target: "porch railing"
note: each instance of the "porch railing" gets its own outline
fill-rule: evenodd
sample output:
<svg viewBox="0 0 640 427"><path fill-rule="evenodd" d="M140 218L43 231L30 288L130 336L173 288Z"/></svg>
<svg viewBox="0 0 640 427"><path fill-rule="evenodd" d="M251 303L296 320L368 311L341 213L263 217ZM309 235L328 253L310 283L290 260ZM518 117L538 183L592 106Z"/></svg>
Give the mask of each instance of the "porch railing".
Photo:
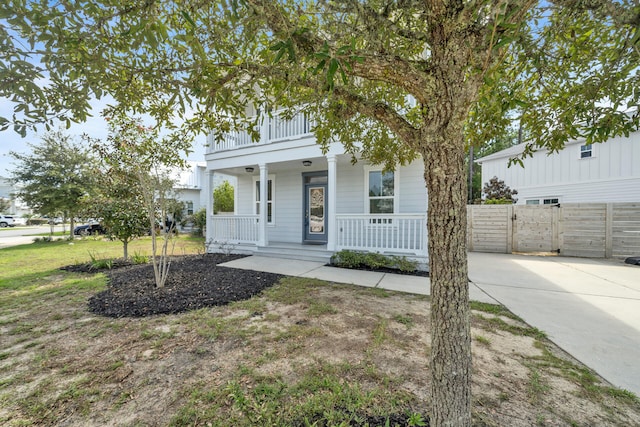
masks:
<svg viewBox="0 0 640 427"><path fill-rule="evenodd" d="M209 135L207 152L210 153L249 146L255 144L268 144L281 141L310 136L314 121L307 114L301 113L297 114L290 119L285 119L276 113L271 118L265 118L265 123L260 130L260 140L254 143L248 132L244 131L237 131L225 133L222 140L217 142L213 137L213 135Z"/></svg>
<svg viewBox="0 0 640 427"><path fill-rule="evenodd" d="M426 240L426 216L402 214L390 215L342 215L336 215L337 237L337 250L345 249L369 251L389 252L413 254L423 256L427 254Z"/></svg>
<svg viewBox="0 0 640 427"><path fill-rule="evenodd" d="M259 238L259 215L245 215L223 216L214 215L212 218L213 236L214 241L234 243L247 243L256 244Z"/></svg>

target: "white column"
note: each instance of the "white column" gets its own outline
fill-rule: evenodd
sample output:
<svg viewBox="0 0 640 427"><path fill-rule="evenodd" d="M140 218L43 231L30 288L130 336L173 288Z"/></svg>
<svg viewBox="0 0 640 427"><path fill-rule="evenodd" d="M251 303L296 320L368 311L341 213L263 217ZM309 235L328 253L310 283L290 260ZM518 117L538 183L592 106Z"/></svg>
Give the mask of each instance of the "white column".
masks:
<svg viewBox="0 0 640 427"><path fill-rule="evenodd" d="M327 226L328 230L327 239L327 251L336 251L337 231L336 210L337 208L336 203L337 197L336 193L337 189L337 158L335 154L329 154L326 156L328 165L327 214Z"/></svg>
<svg viewBox="0 0 640 427"><path fill-rule="evenodd" d="M267 213L268 179L268 169L267 164L259 164L260 174L260 203L259 226L259 238L258 245L263 247L268 245L267 226L268 217Z"/></svg>
<svg viewBox="0 0 640 427"><path fill-rule="evenodd" d="M215 172L214 170L207 170L207 181L206 190L208 194L207 199L206 214L206 225L205 242L206 250L209 251L209 243L214 241L215 239L213 223L213 214L214 198L213 194L214 184L213 185Z"/></svg>
<svg viewBox="0 0 640 427"><path fill-rule="evenodd" d="M269 116L266 111L262 111L261 113L260 122L260 139L259 143L262 144L268 144L269 142L269 120L270 122Z"/></svg>

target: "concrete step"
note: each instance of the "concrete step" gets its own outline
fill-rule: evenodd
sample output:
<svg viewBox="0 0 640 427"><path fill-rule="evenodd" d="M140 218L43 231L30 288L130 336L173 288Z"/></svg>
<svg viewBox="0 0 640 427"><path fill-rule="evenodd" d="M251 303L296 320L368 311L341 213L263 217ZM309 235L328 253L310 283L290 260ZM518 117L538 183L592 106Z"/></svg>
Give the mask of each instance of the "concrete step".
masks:
<svg viewBox="0 0 640 427"><path fill-rule="evenodd" d="M318 262L329 263L332 253L327 251L323 248L310 246L300 247L271 246L267 247L256 248L255 255L257 255L268 257Z"/></svg>

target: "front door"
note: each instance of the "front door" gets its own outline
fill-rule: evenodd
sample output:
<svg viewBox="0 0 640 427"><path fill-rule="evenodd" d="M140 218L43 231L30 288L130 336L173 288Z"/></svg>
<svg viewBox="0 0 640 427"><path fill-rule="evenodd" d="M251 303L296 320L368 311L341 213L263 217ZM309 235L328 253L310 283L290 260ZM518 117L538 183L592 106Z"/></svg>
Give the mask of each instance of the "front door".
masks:
<svg viewBox="0 0 640 427"><path fill-rule="evenodd" d="M305 175L304 178L304 237L304 241L310 243L326 243L327 239L327 190L326 175Z"/></svg>

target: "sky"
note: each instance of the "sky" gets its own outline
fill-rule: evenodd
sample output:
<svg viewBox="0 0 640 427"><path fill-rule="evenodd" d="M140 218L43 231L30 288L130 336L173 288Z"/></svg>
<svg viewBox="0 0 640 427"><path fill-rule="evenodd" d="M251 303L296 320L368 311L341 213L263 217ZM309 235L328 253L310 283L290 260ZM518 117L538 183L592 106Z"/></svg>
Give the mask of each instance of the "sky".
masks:
<svg viewBox="0 0 640 427"><path fill-rule="evenodd" d="M9 152L14 152L26 154L30 152L27 143L38 145L42 136L47 132L43 125L37 133L32 130L27 131L27 135L24 139L11 128L0 133L0 177L9 178L11 170L15 169L15 160L10 156ZM107 124L99 113L108 102L104 100L93 102L92 116L85 123L77 124L72 124L71 128L67 129L62 128L66 133L74 137L76 141L81 142L81 136L86 133L93 138L106 139L107 135ZM206 137L203 135L196 138L194 144L193 151L189 156L187 160L196 161L204 161ZM13 105L7 100L0 98L0 116L11 117Z"/></svg>

